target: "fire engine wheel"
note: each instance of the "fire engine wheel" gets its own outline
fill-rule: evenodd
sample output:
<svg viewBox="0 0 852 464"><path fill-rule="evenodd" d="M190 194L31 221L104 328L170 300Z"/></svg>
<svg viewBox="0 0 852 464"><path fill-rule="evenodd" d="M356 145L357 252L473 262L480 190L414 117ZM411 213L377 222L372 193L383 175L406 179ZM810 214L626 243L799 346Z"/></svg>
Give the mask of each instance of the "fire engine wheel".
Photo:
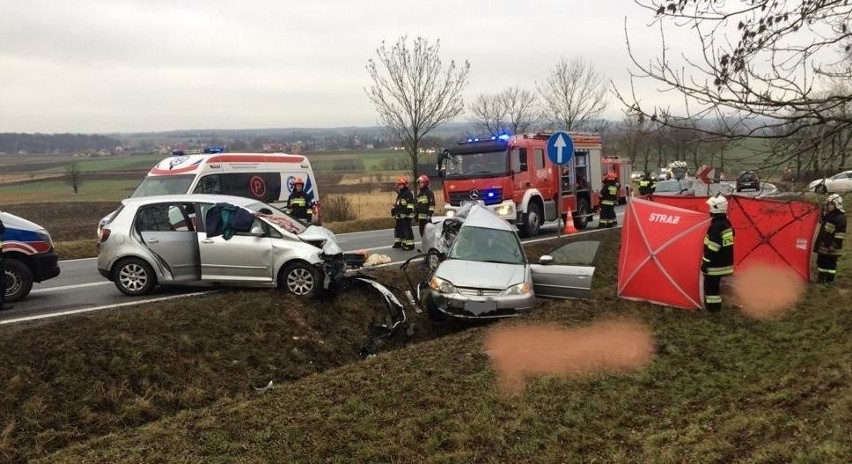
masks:
<svg viewBox="0 0 852 464"><path fill-rule="evenodd" d="M589 210L590 210L588 201L585 199L578 199L577 210L573 216L575 227L579 230L585 229L588 225L589 221Z"/></svg>
<svg viewBox="0 0 852 464"><path fill-rule="evenodd" d="M524 217L524 224L519 228L522 236L527 237L533 237L539 235L542 222L542 216L541 209L537 203L530 203L528 206L528 210Z"/></svg>
<svg viewBox="0 0 852 464"><path fill-rule="evenodd" d="M302 297L312 297L318 293L322 283L322 277L318 269L314 266L308 263L300 261L295 261L286 265L281 272L279 280L279 286L294 295Z"/></svg>
<svg viewBox="0 0 852 464"><path fill-rule="evenodd" d="M33 283L33 275L29 268L23 263L15 259L5 259L3 262L5 270L5 294L4 301L10 302L14 302L22 300L30 293Z"/></svg>

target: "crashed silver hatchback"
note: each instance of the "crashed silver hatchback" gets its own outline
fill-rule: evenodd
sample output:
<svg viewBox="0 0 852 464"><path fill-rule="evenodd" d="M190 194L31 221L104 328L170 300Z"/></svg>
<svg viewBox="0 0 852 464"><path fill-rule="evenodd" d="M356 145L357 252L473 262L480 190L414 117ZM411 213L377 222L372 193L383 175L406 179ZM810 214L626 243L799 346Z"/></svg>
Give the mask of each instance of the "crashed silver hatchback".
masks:
<svg viewBox="0 0 852 464"><path fill-rule="evenodd" d="M473 319L497 318L514 316L535 307L536 297L563 298L590 298L593 273L599 242L592 240L570 242L541 257L538 265L528 263L523 247L514 227L484 207L475 204L466 213L459 227L455 221L452 225L428 224L424 247L428 257L436 258L439 262L429 278L425 304L428 316L436 321L447 317ZM442 230L456 230L455 236L439 237ZM441 249L443 244L452 242L445 254ZM455 218L443 220L460 221Z"/></svg>
<svg viewBox="0 0 852 464"><path fill-rule="evenodd" d="M106 279L111 280L122 293L133 296L148 294L159 284L218 284L238 286L279 287L295 295L312 296L343 276L346 268L344 256L331 231L319 226L308 226L270 205L247 198L219 195L182 194L124 199L119 209L107 218L99 238L98 270Z"/></svg>

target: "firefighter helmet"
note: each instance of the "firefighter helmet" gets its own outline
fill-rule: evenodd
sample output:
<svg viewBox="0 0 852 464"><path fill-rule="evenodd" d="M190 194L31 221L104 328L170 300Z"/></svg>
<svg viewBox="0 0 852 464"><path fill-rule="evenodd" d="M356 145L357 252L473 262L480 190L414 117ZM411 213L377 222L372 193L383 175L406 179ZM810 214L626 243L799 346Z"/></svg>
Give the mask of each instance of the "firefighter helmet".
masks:
<svg viewBox="0 0 852 464"><path fill-rule="evenodd" d="M297 177L296 177L293 183L294 187L296 185L300 185L304 186L304 182L301 178Z"/></svg>
<svg viewBox="0 0 852 464"><path fill-rule="evenodd" d="M726 213L728 208L728 201L724 196L720 195L715 196L711 197L706 201L707 206L708 204L710 214Z"/></svg>
<svg viewBox="0 0 852 464"><path fill-rule="evenodd" d="M401 185L406 186L408 186L409 183L409 179L406 177L408 176L399 176L397 179L396 184L397 186Z"/></svg>
<svg viewBox="0 0 852 464"><path fill-rule="evenodd" d="M429 177L425 175L422 175L418 177L418 182L422 183L424 186L428 186L429 184Z"/></svg>
<svg viewBox="0 0 852 464"><path fill-rule="evenodd" d="M830 203L835 205L835 206L839 211L844 212L845 212L843 208L842 196L836 193L831 195L826 198L826 204Z"/></svg>

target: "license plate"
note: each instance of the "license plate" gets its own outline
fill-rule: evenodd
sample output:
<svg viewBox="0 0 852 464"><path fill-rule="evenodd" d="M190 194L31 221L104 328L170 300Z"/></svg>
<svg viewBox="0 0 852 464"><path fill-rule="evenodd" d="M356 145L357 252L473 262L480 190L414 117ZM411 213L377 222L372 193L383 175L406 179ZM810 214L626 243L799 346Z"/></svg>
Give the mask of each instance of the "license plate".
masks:
<svg viewBox="0 0 852 464"><path fill-rule="evenodd" d="M488 313L493 312L497 310L497 306L496 302L492 301L479 302L475 301L467 302L464 304L465 310L475 315L479 315Z"/></svg>
<svg viewBox="0 0 852 464"><path fill-rule="evenodd" d="M467 201L462 201L461 204L462 206L471 205L475 205L480 203L480 201L476 200L465 200Z"/></svg>

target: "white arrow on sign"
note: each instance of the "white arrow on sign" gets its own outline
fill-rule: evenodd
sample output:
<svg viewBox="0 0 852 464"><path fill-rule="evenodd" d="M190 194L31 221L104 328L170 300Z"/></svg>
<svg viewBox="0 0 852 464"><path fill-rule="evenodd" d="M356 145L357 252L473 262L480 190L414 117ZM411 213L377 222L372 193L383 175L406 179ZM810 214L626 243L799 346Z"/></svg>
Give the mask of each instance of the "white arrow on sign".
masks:
<svg viewBox="0 0 852 464"><path fill-rule="evenodd" d="M554 144L554 146L557 150L557 164L562 164L563 157L562 152L563 154L563 149L567 147L567 144L564 139L562 135L560 134Z"/></svg>

